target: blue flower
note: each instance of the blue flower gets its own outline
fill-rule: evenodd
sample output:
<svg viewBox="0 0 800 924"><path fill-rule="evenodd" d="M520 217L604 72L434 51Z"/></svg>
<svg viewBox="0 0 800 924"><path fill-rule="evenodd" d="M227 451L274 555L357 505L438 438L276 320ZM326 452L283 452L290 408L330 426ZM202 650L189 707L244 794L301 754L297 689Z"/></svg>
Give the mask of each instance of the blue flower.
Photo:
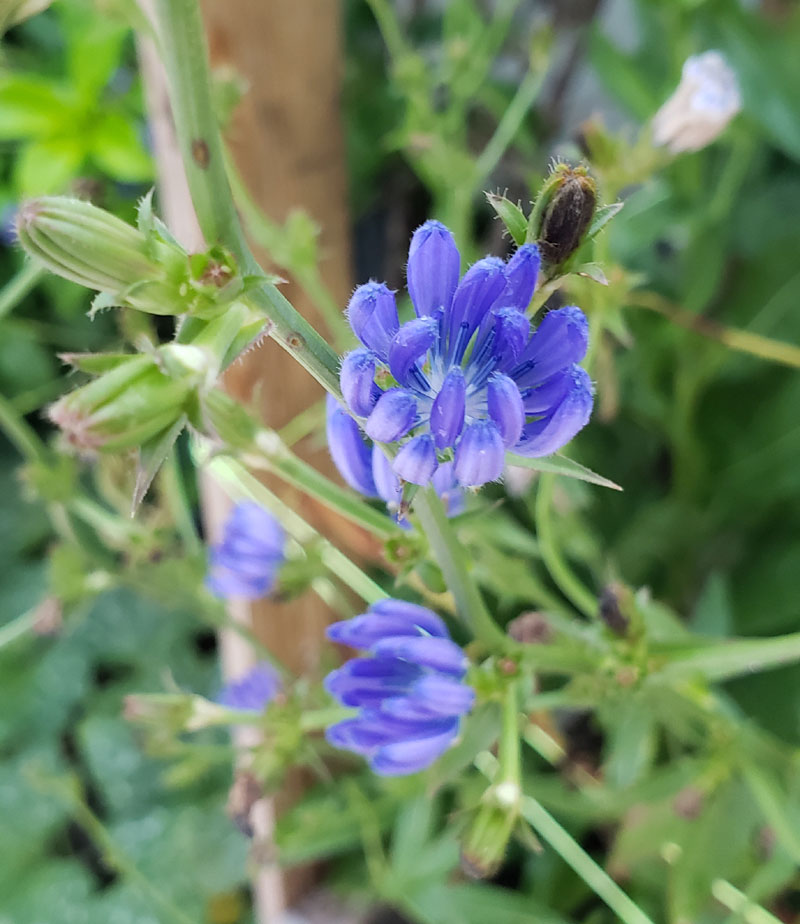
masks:
<svg viewBox="0 0 800 924"><path fill-rule="evenodd" d="M225 524L222 542L212 547L210 553L210 567L206 582L207 587L217 596L223 598L237 597L247 599L258 599L272 590L279 568L284 560L285 534L281 526L269 513L256 503L244 502L236 506Z"/></svg>
<svg viewBox="0 0 800 924"><path fill-rule="evenodd" d="M257 712L261 712L282 688L280 678L275 669L268 662L261 662L256 665L240 678L227 684L222 690L218 698L219 703L232 709Z"/></svg>
<svg viewBox="0 0 800 924"><path fill-rule="evenodd" d="M325 688L343 705L359 709L358 716L336 723L327 730L326 737L333 745L365 756L376 774L393 776L415 773L429 766L451 745L458 734L461 718L474 704L474 691L463 680L468 664L462 649L452 641L442 620L427 608L400 600L387 599L375 604L363 615L331 625L327 631L328 637L336 642L370 652L370 657L355 658L327 676Z"/></svg>
<svg viewBox="0 0 800 924"><path fill-rule="evenodd" d="M345 412L334 398L328 395L326 429L329 448L332 458L344 481L355 490L367 497L383 499L392 513L397 513L402 497L402 483L390 461L380 447L365 437L355 420ZM452 461L438 464L431 482L444 503L448 516L455 516L463 512L465 500L463 489L456 483Z"/></svg>
<svg viewBox="0 0 800 924"><path fill-rule="evenodd" d="M535 331L525 314L535 288L541 258L535 244L522 245L506 263L491 256L476 262L459 281L460 256L450 231L438 221L427 221L412 236L407 269L408 290L417 316L400 326L394 295L385 285L373 282L357 287L349 303L348 318L362 346L344 357L340 378L343 396L354 414L365 419L364 430L373 441L388 443L403 441L390 467L401 480L421 485L430 483L441 466L451 461L456 484L476 487L501 477L506 450L533 457L549 455L565 445L589 420L593 403L593 389L587 373L578 365L588 346L588 324L580 308L567 307L549 312ZM356 442L340 420L332 428L340 438L339 449L331 449L345 478L370 486L364 478L369 447Z"/></svg>

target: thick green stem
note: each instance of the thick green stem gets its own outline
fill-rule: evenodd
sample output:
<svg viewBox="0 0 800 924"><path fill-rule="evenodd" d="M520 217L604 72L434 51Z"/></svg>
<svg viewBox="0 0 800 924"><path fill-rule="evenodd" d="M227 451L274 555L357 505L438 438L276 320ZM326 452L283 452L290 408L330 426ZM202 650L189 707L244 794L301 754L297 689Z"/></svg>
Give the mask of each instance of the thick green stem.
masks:
<svg viewBox="0 0 800 924"><path fill-rule="evenodd" d="M562 858L607 905L625 924L653 924L652 920L633 902L611 878L583 849L543 806L529 795L522 799L522 814L539 836L555 850Z"/></svg>
<svg viewBox="0 0 800 924"><path fill-rule="evenodd" d="M233 459L218 457L207 462L208 469L224 488L236 499L248 498L262 505L278 519L292 538L302 545L316 544L319 549L322 562L328 571L369 604L388 598L388 594L353 562L247 471L245 467Z"/></svg>
<svg viewBox="0 0 800 924"><path fill-rule="evenodd" d="M0 394L0 428L19 451L30 462L44 462L47 457L47 448L35 432L7 399Z"/></svg>
<svg viewBox="0 0 800 924"><path fill-rule="evenodd" d="M169 80L171 105L192 199L202 231L209 243L220 243L232 251L245 275L263 275L245 240L234 204L226 172L223 147L212 103L206 41L197 0L156 0L157 21L162 54ZM332 394L339 396L338 356L318 333L291 305L274 285L265 281L248 293L248 301L263 312L272 322L271 336L292 355Z"/></svg>
<svg viewBox="0 0 800 924"><path fill-rule="evenodd" d="M414 506L434 556L444 575L446 583L454 596L458 614L473 632L476 638L485 644L491 651L507 651L514 648L513 640L502 631L491 617L475 582L468 568L465 553L447 516L442 501L431 486L418 492L414 502Z"/></svg>
<svg viewBox="0 0 800 924"><path fill-rule="evenodd" d="M11 311L38 283L47 273L46 269L40 264L32 261L27 261L19 271L7 283L0 291L0 319Z"/></svg>

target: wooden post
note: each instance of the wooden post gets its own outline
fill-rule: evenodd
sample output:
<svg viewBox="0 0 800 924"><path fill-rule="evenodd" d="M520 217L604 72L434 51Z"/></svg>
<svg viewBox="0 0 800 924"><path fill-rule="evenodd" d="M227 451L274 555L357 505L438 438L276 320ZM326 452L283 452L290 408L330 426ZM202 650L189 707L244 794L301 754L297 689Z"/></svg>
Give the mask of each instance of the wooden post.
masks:
<svg viewBox="0 0 800 924"><path fill-rule="evenodd" d="M245 78L250 88L234 114L226 139L239 170L254 199L272 220L282 221L292 208L304 208L321 228L322 277L337 300L344 306L351 287L346 175L339 105L341 79L340 10L337 0L303 3L296 0L204 0L203 5L213 68L227 66ZM278 428L324 396L319 386L291 357L270 340L246 355L225 374L225 389L250 405L257 399L264 422ZM287 604L266 600L251 605L237 604L230 608L231 618L251 623L257 634L283 662L298 673L315 672L323 630L332 615L313 593ZM165 81L156 53L149 43L141 42L141 54L160 175L160 203L173 230L186 247L197 250L203 246L190 201L171 124ZM291 899L307 888L314 873L305 870L288 877L266 861L254 881L258 920L263 924L276 921ZM271 486L308 520L329 533L343 529L324 510L299 493L275 481ZM228 677L243 673L252 663L252 653L234 632L221 635L222 670ZM230 505L215 484L203 484L204 517L210 536L217 537ZM323 326L315 309L291 281L284 291L299 311L322 330ZM259 838L269 837L274 807L263 800L255 821ZM301 444L299 453L318 468L335 473L326 451L312 452ZM296 777L277 802L289 800L303 785ZM268 265L267 254L256 254Z"/></svg>

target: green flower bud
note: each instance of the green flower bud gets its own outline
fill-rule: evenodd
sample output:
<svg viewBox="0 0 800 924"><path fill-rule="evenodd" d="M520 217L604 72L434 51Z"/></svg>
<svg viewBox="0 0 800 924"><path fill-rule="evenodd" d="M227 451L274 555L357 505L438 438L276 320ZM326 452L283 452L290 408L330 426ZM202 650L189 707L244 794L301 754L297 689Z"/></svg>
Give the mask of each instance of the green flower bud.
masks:
<svg viewBox="0 0 800 924"><path fill-rule="evenodd" d="M107 295L98 307L127 306L153 314L164 315L182 313L177 287L168 278L169 271L185 261L185 256L178 247L150 237L104 210L82 200L59 197L44 197L26 202L19 210L16 229L20 243L29 255L58 275Z"/></svg>
<svg viewBox="0 0 800 924"><path fill-rule="evenodd" d="M562 163L555 166L539 195L529 223L529 232L539 247L545 267L552 269L563 265L580 246L591 224L597 202L597 191L595 182L584 167L573 168Z"/></svg>
<svg viewBox="0 0 800 924"><path fill-rule="evenodd" d="M498 783L489 788L484 795L480 808L466 831L461 847L461 865L465 872L473 878L487 878L492 876L502 864L509 841L519 818L519 803L521 795L519 788L516 784L507 781Z"/></svg>
<svg viewBox="0 0 800 924"><path fill-rule="evenodd" d="M198 377L204 378L207 374L203 369L179 369L175 356L174 344L151 356L139 355L116 357L114 366L93 381L65 395L49 408L50 419L61 428L69 442L78 449L112 451L140 446L169 429L189 410L197 389ZM190 354L195 365L205 351Z"/></svg>

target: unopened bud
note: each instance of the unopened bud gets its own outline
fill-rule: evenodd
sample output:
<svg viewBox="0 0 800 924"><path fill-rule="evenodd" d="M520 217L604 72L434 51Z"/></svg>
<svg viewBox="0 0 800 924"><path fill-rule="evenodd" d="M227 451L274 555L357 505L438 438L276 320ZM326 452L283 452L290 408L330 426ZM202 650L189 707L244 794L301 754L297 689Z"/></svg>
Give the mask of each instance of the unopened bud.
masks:
<svg viewBox="0 0 800 924"><path fill-rule="evenodd" d="M566 164L557 164L542 189L531 217L531 231L539 247L545 267L553 268L562 266L579 247L590 226L597 203L597 192L595 182L584 167L573 168Z"/></svg>
<svg viewBox="0 0 800 924"><path fill-rule="evenodd" d="M715 140L741 108L741 98L736 75L719 51L708 51L687 59L683 67L681 81L673 94L657 112L652 122L653 140L657 146L664 146L673 154L696 151L706 146Z"/></svg>
<svg viewBox="0 0 800 924"><path fill-rule="evenodd" d="M474 878L489 878L498 870L504 859L508 843L519 818L519 805L521 794L518 785L505 781L490 787L484 795L481 805L466 832L462 843L461 854L461 865L466 874Z"/></svg>
<svg viewBox="0 0 800 924"><path fill-rule="evenodd" d="M63 197L43 197L26 202L17 213L16 228L19 241L28 254L59 276L108 295L108 304L118 304L161 315L182 313L176 302L176 289L167 279L168 266L186 258L178 248L156 240L150 240L140 231L108 212L82 200Z"/></svg>
<svg viewBox="0 0 800 924"><path fill-rule="evenodd" d="M80 450L95 450L112 451L139 446L170 428L183 415L196 388L193 375L174 378L160 368L156 356L132 355L119 358L116 366L89 383L65 395L49 408L50 419L61 428L70 444Z"/></svg>

